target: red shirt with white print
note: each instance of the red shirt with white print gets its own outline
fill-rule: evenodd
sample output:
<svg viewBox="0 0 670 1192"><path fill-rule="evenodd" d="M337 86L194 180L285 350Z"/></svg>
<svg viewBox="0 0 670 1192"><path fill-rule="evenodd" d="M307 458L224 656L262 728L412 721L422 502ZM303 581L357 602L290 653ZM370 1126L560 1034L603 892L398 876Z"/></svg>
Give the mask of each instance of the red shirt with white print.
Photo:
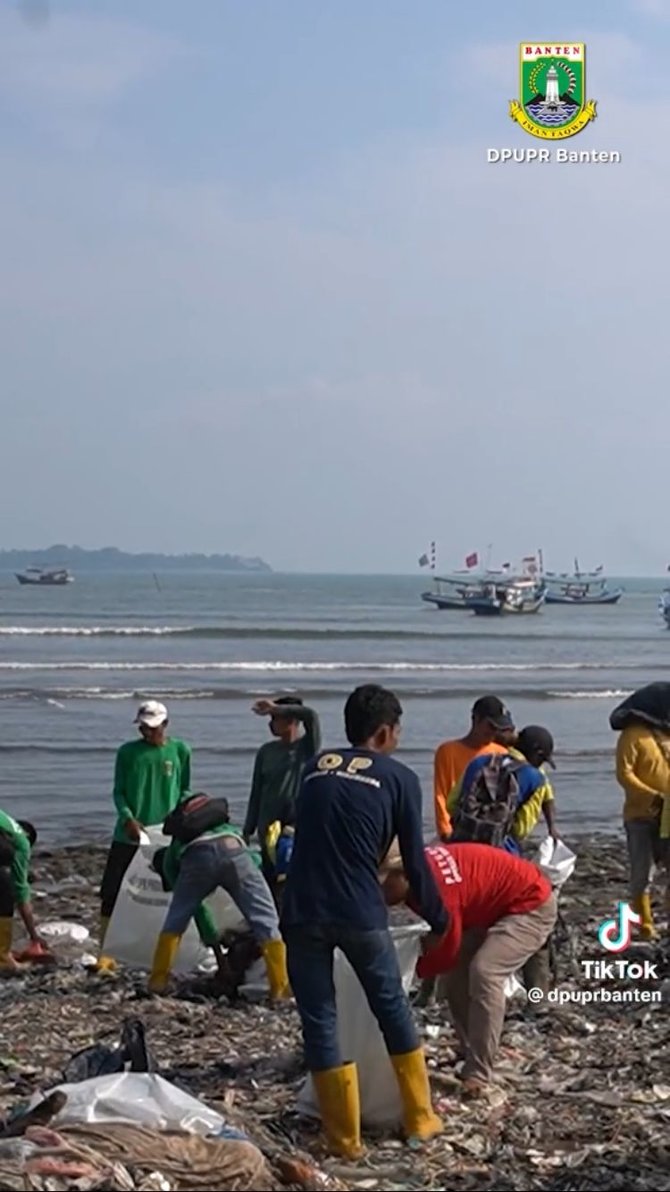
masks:
<svg viewBox="0 0 670 1192"><path fill-rule="evenodd" d="M419 978L433 977L448 971L455 964L461 947L463 932L475 928L487 930L501 919L510 915L527 913L536 909L550 898L552 891L550 883L535 864L503 850L486 844L468 843L428 846L425 852L444 905L450 915L450 926L443 942L420 959L417 968Z"/></svg>

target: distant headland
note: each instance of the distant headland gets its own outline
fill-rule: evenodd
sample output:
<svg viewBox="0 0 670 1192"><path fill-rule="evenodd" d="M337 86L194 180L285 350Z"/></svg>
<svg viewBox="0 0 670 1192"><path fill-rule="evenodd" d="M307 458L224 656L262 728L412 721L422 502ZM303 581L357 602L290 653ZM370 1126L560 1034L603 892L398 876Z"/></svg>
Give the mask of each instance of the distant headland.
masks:
<svg viewBox="0 0 670 1192"><path fill-rule="evenodd" d="M272 573L272 568L261 558L227 554L186 553L177 555L158 553L129 553L114 547L91 549L57 544L46 548L32 550L18 549L6 550L0 549L0 569L16 570L31 566L47 567L63 567L91 571L142 571L179 570L183 571L210 570L230 572L247 572Z"/></svg>

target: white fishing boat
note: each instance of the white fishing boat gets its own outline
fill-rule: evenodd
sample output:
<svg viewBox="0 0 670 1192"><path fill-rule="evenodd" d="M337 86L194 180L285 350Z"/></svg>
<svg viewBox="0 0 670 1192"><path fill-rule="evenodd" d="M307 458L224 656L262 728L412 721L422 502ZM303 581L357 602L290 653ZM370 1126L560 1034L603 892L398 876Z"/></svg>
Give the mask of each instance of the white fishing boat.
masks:
<svg viewBox="0 0 670 1192"><path fill-rule="evenodd" d="M24 572L15 573L19 584L24 585L57 586L61 586L74 582L74 577L66 568L50 569L43 569L39 567L29 567Z"/></svg>
<svg viewBox="0 0 670 1192"><path fill-rule="evenodd" d="M482 592L466 598L466 607L479 616L519 615L537 613L542 607L546 598L546 587L542 579L529 576L519 576L506 578L492 579L485 584Z"/></svg>

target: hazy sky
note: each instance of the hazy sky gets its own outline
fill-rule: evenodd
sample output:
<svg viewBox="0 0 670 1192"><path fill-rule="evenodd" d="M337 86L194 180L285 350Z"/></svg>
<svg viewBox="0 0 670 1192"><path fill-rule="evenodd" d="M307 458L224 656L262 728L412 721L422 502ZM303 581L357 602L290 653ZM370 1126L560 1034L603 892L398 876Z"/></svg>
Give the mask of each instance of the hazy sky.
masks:
<svg viewBox="0 0 670 1192"><path fill-rule="evenodd" d="M232 551L262 555L278 569L408 571L433 537L443 567L461 565L466 552L494 543L494 561L518 557L542 545L548 566L563 570L577 552L583 565L652 575L670 562L665 506L669 461L670 0L567 1L547 27L534 0L195 0L51 0L48 23L27 23L14 0L0 0L0 198L2 413L0 444L0 544L37 546L60 541L138 549ZM568 147L621 150L619 165L489 165L487 147L539 147L508 118L508 100L517 97L517 42L547 36L587 41L589 98L598 100L598 120Z"/></svg>

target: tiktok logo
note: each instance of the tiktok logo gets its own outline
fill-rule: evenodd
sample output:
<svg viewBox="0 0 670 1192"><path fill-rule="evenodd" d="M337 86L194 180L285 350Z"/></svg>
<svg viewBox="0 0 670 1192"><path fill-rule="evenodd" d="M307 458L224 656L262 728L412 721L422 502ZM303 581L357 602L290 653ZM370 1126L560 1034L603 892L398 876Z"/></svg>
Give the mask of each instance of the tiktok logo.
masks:
<svg viewBox="0 0 670 1192"><path fill-rule="evenodd" d="M630 945L633 925L640 923L640 916L633 911L627 902L618 901L615 916L602 922L598 930L598 940L604 950L615 953L625 951Z"/></svg>

